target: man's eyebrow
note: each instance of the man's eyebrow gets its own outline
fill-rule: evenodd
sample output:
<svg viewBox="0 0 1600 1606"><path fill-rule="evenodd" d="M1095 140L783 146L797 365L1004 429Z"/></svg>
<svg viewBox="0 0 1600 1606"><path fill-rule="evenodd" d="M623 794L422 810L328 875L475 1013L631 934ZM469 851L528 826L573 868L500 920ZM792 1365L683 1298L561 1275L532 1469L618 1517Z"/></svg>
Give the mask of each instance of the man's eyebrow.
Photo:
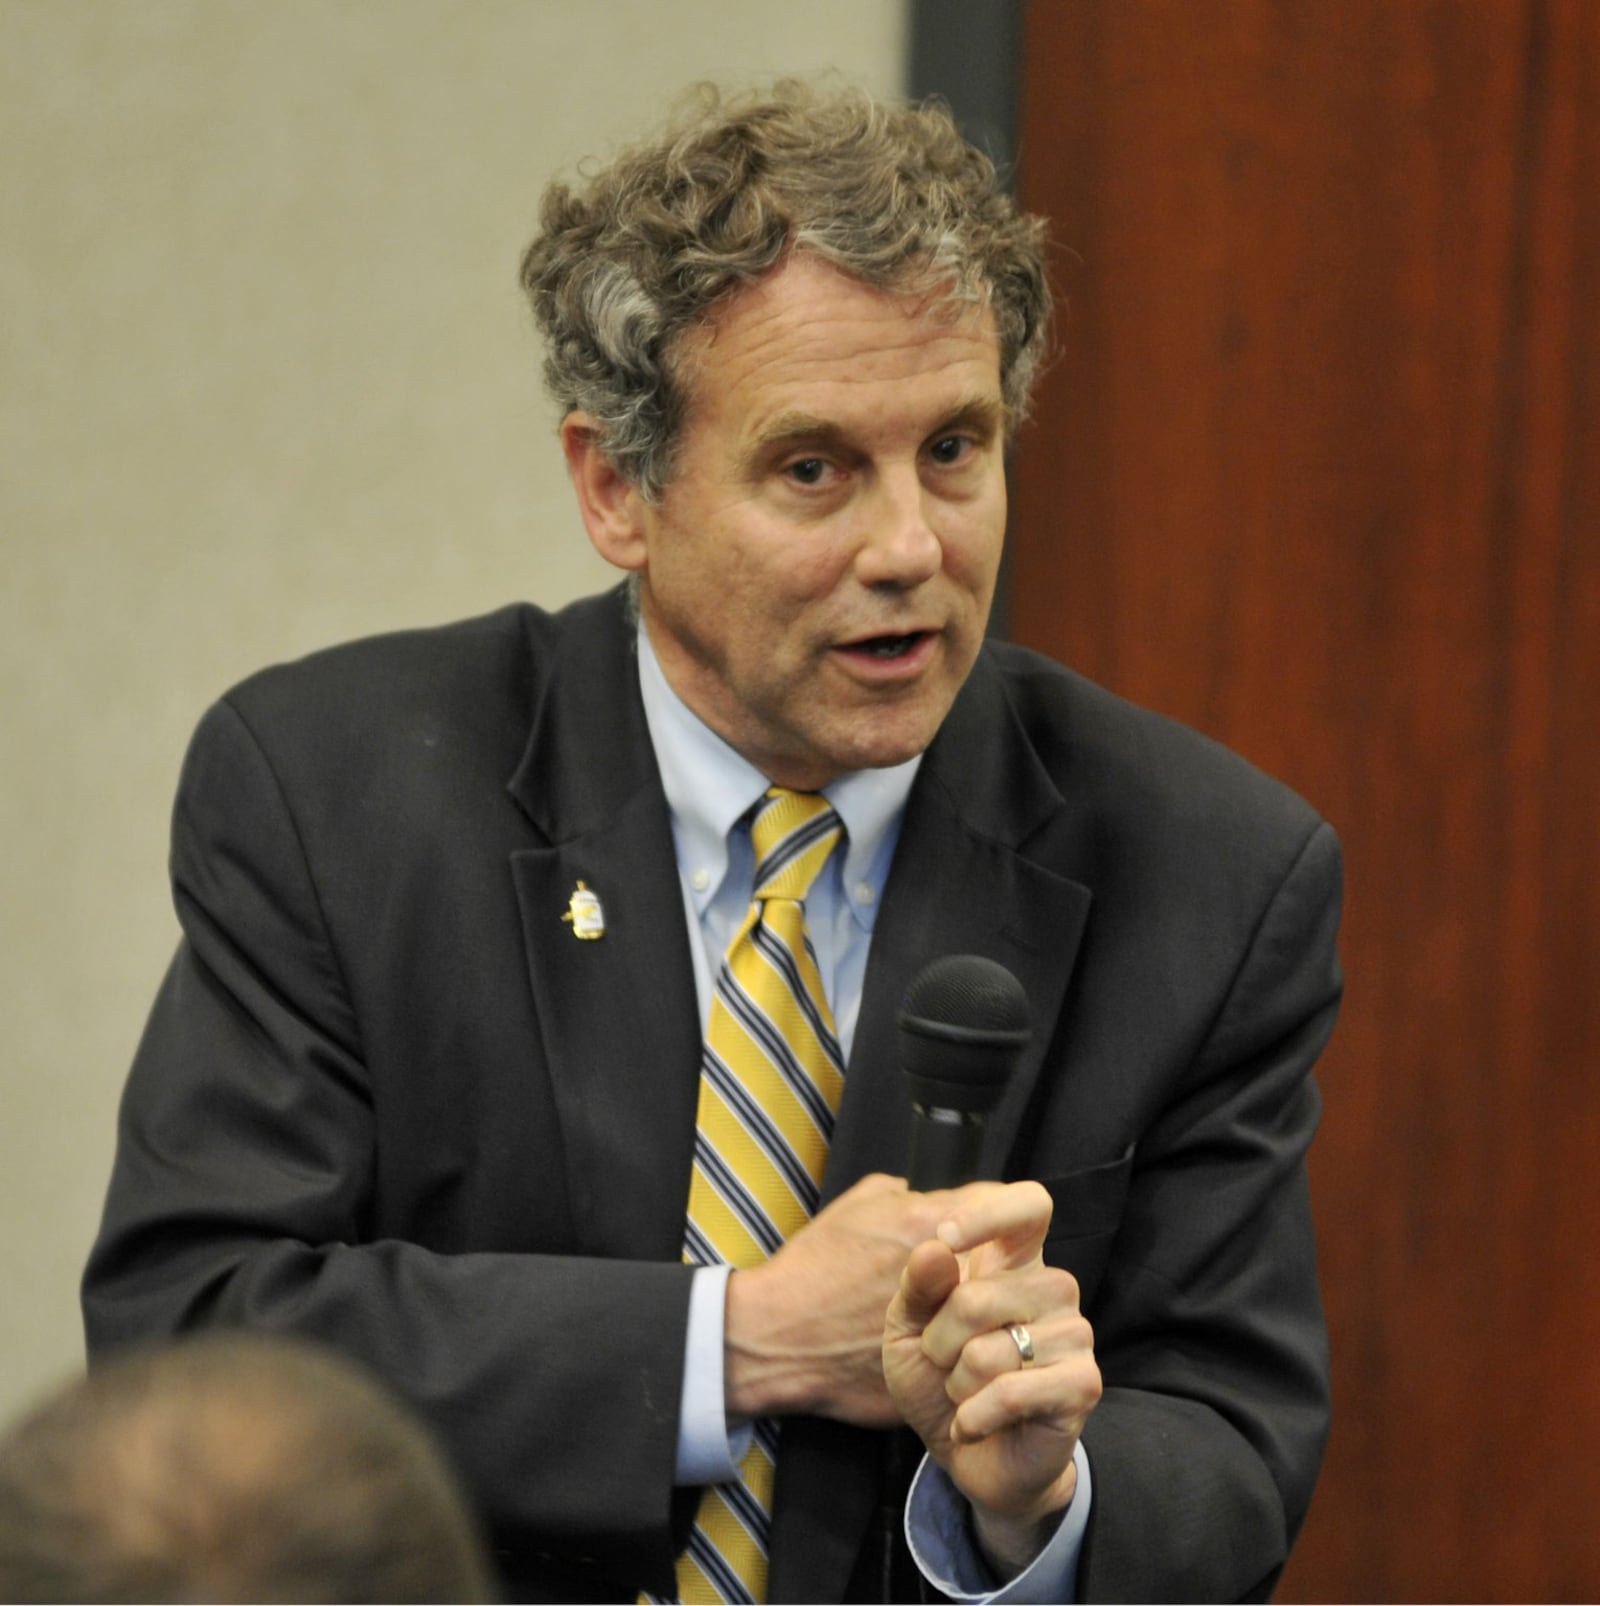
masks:
<svg viewBox="0 0 1600 1606"><path fill-rule="evenodd" d="M962 400L946 419L930 433L936 435L963 428L990 435L999 434L1003 429L1006 417L1006 410L1000 397L987 394L978 394Z"/></svg>
<svg viewBox="0 0 1600 1606"><path fill-rule="evenodd" d="M753 463L777 450L802 446L835 447L848 444L849 432L835 421L800 410L785 410L770 418L749 441L743 456ZM955 430L966 429L988 436L999 434L1004 426L1005 411L1002 401L996 396L977 394L962 399L930 428L927 438L932 439Z"/></svg>
<svg viewBox="0 0 1600 1606"><path fill-rule="evenodd" d="M841 443L847 434L836 422L801 411L789 410L777 414L767 421L748 443L745 455L752 460L759 458L778 448L803 444L831 445Z"/></svg>

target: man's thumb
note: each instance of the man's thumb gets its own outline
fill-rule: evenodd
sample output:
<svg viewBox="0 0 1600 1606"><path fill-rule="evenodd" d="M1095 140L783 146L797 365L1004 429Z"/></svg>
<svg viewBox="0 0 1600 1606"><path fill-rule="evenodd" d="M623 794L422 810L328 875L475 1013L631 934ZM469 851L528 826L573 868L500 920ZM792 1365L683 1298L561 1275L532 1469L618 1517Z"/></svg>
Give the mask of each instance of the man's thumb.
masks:
<svg viewBox="0 0 1600 1606"><path fill-rule="evenodd" d="M953 1251L939 1240L928 1240L917 1246L912 1252L903 1271L898 1291L885 1320L890 1334L919 1334L935 1316L961 1280L960 1263Z"/></svg>

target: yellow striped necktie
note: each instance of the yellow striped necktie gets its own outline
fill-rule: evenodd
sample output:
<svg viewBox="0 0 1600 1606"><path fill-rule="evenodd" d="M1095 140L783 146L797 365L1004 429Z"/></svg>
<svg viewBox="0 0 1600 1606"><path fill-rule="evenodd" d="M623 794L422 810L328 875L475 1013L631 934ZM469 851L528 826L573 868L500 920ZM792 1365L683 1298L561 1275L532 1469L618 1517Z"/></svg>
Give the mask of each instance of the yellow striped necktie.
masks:
<svg viewBox="0 0 1600 1606"><path fill-rule="evenodd" d="M842 822L822 796L773 788L767 793L751 826L756 866L753 905L729 946L717 980L704 1047L685 1247L686 1261L746 1268L762 1263L814 1214L845 1073L833 1021L804 922L803 900L842 834ZM761 1601L766 1599L767 1555L778 1424L760 1420L741 1464L741 1482L706 1488L691 1539L677 1567L682 1602Z"/></svg>

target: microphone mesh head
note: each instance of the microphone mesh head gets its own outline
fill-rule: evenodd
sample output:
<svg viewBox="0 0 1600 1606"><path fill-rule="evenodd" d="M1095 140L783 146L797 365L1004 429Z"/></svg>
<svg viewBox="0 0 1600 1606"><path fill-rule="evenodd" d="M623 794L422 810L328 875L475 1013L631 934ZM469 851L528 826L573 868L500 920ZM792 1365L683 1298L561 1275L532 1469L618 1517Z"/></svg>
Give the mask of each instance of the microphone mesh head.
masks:
<svg viewBox="0 0 1600 1606"><path fill-rule="evenodd" d="M902 1009L902 1019L953 1026L976 1032L1026 1033L1030 1022L1026 995L1018 979L1002 965L977 955L951 955L928 964L915 978L906 993Z"/></svg>

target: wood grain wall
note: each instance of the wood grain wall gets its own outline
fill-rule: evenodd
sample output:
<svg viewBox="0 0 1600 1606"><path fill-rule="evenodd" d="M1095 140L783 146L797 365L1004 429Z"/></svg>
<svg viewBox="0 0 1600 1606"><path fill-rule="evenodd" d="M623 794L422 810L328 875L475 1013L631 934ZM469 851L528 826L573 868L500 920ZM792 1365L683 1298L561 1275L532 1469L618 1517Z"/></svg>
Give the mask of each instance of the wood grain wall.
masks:
<svg viewBox="0 0 1600 1606"><path fill-rule="evenodd" d="M1020 180L1025 203L1055 218L1065 346L1020 451L1013 483L1012 634L1218 736L1304 792L1336 823L1348 851L1347 1007L1321 1073L1328 1107L1312 1170L1335 1359L1336 1429L1319 1496L1281 1596L1310 1599L1600 1599L1600 634L1600 6L1581 0L1033 0L1025 38Z"/></svg>

